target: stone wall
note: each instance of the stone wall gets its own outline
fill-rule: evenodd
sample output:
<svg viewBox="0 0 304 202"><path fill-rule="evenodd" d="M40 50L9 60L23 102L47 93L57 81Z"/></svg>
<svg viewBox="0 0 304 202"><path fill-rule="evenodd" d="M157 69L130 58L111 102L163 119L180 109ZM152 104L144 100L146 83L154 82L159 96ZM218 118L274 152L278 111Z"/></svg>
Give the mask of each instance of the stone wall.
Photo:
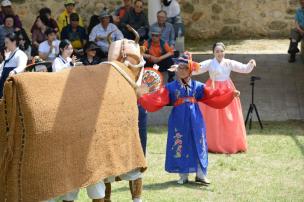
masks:
<svg viewBox="0 0 304 202"><path fill-rule="evenodd" d="M203 38L232 38L265 37L287 37L290 29L293 25L293 22L295 10L298 5L298 0L212 0L180 0L182 14L186 27L186 32L187 36L194 39ZM46 6L51 8L55 17L64 9L63 0L12 0L14 3L14 8L16 12L21 18L27 30L29 29L41 7ZM113 9L120 4L120 0L78 0L77 9L87 24L91 15L95 12L99 12L104 6ZM21 1L22 3L17 3Z"/></svg>

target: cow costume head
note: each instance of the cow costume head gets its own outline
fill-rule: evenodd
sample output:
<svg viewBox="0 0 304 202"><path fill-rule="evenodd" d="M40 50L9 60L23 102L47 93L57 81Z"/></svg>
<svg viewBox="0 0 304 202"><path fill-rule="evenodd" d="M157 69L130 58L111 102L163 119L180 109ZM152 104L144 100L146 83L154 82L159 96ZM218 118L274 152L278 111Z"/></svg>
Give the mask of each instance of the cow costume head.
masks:
<svg viewBox="0 0 304 202"><path fill-rule="evenodd" d="M144 48L139 45L139 40L140 38L138 33L131 26L127 25L127 27L130 31L134 33L135 37L135 40L123 39L115 41L112 42L111 34L114 32L109 33L108 37L107 38L110 45L109 47L108 56L108 61L118 61L123 63L132 70L135 74L139 74L143 68L141 67L144 67L145 61L143 58L143 49Z"/></svg>

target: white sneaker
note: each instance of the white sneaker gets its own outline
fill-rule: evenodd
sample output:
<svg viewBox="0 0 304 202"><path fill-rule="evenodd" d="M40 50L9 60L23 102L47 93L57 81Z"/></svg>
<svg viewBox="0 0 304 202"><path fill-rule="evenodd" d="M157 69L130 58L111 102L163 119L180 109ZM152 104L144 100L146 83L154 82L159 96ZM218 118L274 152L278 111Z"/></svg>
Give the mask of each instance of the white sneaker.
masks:
<svg viewBox="0 0 304 202"><path fill-rule="evenodd" d="M183 185L181 184L185 184L189 182L188 179L189 178L183 178L181 177L177 182L177 183Z"/></svg>
<svg viewBox="0 0 304 202"><path fill-rule="evenodd" d="M135 198L134 197L133 202L141 202L143 201L139 198Z"/></svg>

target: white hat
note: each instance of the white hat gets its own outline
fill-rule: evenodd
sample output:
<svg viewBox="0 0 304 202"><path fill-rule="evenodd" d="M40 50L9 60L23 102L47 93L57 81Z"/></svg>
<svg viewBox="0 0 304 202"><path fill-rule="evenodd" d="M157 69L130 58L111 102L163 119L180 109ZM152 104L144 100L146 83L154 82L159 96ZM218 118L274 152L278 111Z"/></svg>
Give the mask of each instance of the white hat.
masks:
<svg viewBox="0 0 304 202"><path fill-rule="evenodd" d="M1 3L1 6L6 7L7 6L11 6L12 5L11 1L7 0L3 0Z"/></svg>

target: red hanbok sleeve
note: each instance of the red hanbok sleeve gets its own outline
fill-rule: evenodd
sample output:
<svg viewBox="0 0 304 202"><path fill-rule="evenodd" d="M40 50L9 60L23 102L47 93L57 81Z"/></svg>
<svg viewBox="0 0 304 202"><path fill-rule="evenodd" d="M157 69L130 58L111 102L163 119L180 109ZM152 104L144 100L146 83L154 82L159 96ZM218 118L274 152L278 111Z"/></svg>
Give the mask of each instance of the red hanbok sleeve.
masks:
<svg viewBox="0 0 304 202"><path fill-rule="evenodd" d="M221 109L224 108L231 103L231 102L234 98L234 91L230 89L224 89L226 90L221 89L217 89L213 90L208 87L205 87L204 90L204 97L200 100L197 101L202 102L209 106L217 109Z"/></svg>
<svg viewBox="0 0 304 202"><path fill-rule="evenodd" d="M162 107L166 105L170 102L169 95L169 91L164 87L161 88L161 89L151 94L146 94L139 98L138 103L149 112L154 112L161 109Z"/></svg>

